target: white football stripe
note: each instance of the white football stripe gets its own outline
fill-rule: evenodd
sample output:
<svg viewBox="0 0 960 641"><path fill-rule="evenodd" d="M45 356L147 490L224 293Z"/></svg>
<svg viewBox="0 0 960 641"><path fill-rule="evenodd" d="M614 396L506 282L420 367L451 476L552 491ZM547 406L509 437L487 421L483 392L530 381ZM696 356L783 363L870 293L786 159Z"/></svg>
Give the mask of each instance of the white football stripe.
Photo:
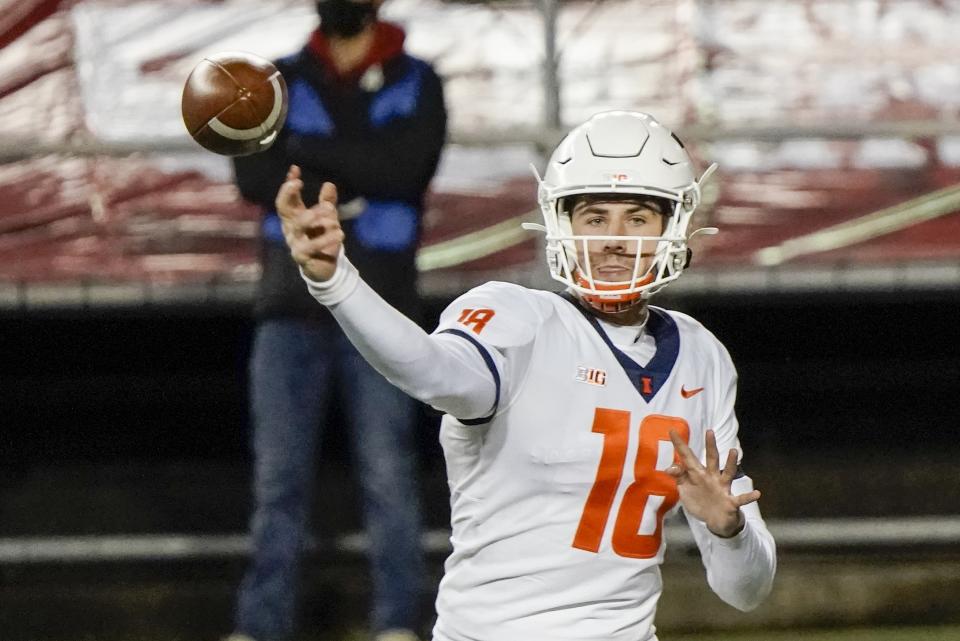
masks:
<svg viewBox="0 0 960 641"><path fill-rule="evenodd" d="M278 137L278 131L272 131L268 136L263 139L258 141L258 145L266 147L272 145L273 141Z"/></svg>
<svg viewBox="0 0 960 641"><path fill-rule="evenodd" d="M270 80L274 97L274 103L271 111L263 122L256 127L245 129L236 129L225 124L215 117L209 121L209 127L218 134L232 140L253 140L259 138L272 129L279 117L282 109L282 92L279 82L279 74L275 74Z"/></svg>

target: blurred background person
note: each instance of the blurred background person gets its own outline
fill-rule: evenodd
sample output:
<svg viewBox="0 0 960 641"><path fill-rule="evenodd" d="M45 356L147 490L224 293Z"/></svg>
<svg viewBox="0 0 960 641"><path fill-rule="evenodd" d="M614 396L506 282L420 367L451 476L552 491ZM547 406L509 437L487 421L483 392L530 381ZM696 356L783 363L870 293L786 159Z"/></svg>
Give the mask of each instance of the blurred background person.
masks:
<svg viewBox="0 0 960 641"><path fill-rule="evenodd" d="M282 641L294 634L300 558L308 522L321 432L325 429L346 429L360 486L373 583L371 627L378 641L416 639L423 571L414 430L418 416L416 403L382 378L358 354L329 315L308 294L285 245L273 202L290 163L302 166L307 200L315 200L322 181L336 181L346 202L343 226L350 231L349 253L363 275L382 296L415 321L420 317L415 264L425 193L437 167L447 130L442 82L429 63L404 53L404 30L376 18L381 1L322 0L316 4L321 23L301 51L276 63L288 83L290 101L287 122L276 144L267 152L235 160L236 182L245 198L263 207L261 255L262 274L255 305L257 322L250 364L254 510L251 522L253 555L237 596L235 626L231 640ZM346 425L331 425L326 417L335 394Z"/></svg>

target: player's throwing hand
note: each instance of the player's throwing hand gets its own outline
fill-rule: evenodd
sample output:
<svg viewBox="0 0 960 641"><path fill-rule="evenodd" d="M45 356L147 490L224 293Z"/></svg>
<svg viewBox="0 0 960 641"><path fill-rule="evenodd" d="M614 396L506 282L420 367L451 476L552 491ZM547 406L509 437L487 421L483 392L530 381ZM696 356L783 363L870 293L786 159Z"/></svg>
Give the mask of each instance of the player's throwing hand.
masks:
<svg viewBox="0 0 960 641"><path fill-rule="evenodd" d="M719 455L714 430L707 430L705 435L706 453L706 466L700 463L696 455L675 431L671 430L670 435L679 460L665 471L676 480L681 501L684 509L688 514L705 522L708 529L717 536L728 537L736 535L744 527L744 517L739 508L760 499L760 492L756 490L736 496L731 494L731 485L737 473L737 451L730 449L723 469L719 468Z"/></svg>
<svg viewBox="0 0 960 641"><path fill-rule="evenodd" d="M300 266L307 277L316 281L328 281L336 270L336 261L345 235L339 223L337 208L337 189L332 183L326 182L321 187L318 204L308 208L302 200L302 183L299 166L291 165L285 181L278 192L275 203L282 225L284 236L293 258Z"/></svg>

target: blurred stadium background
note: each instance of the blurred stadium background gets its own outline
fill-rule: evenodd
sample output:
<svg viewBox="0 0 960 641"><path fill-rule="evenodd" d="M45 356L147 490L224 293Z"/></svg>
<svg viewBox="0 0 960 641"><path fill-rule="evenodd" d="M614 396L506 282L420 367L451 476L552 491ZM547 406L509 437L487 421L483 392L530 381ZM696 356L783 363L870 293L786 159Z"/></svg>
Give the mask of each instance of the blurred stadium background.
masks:
<svg viewBox="0 0 960 641"><path fill-rule="evenodd" d="M723 232L696 245L694 265L658 302L695 314L727 344L741 373L739 412L749 471L764 492L763 508L782 550L778 583L768 603L747 616L728 609L706 590L697 556L679 523L672 528L658 626L664 639L960 640L960 567L960 393L960 3L956 0L536 0L518 1L389 0L384 13L407 28L409 49L435 62L446 82L452 132L430 200L420 264L432 319L458 292L491 278L550 288L538 243L518 227L535 216L531 173L566 127L603 108L649 110L675 129L701 161L721 164L698 220ZM315 24L313 3L299 0L0 0L0 640L212 640L229 631L233 592L242 571L249 504L245 377L258 214L238 199L227 160L202 151L188 139L179 118L180 86L194 64L206 53L242 48L271 58L295 50ZM306 639L360 638L367 594L358 521L343 440L332 430L324 447L313 540L304 577ZM446 547L447 498L434 420L424 414L421 445L431 571L423 583L425 630Z"/></svg>

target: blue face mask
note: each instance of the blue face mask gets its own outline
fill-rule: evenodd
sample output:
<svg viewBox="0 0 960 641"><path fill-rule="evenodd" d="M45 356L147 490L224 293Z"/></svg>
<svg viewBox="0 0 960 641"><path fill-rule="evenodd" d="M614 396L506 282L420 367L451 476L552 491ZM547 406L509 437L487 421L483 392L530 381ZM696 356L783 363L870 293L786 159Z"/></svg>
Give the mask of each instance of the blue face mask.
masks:
<svg viewBox="0 0 960 641"><path fill-rule="evenodd" d="M326 37L352 37L358 34L375 19L376 12L373 2L353 2L349 0L321 0L316 3L320 21L320 30Z"/></svg>

